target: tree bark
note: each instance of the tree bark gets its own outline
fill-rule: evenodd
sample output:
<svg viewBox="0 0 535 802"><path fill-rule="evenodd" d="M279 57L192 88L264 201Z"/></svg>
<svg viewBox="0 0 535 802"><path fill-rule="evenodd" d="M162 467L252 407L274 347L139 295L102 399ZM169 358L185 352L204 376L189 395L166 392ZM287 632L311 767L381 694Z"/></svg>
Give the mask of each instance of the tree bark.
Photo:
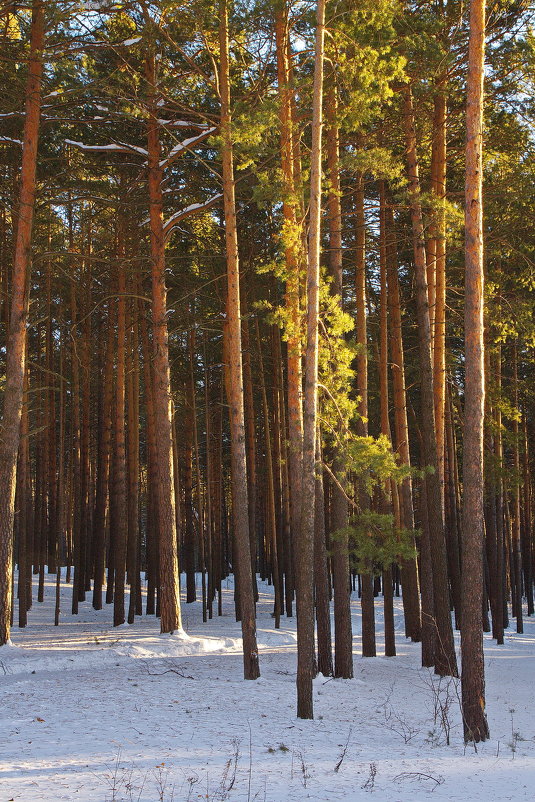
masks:
<svg viewBox="0 0 535 802"><path fill-rule="evenodd" d="M125 221L120 210L117 221L117 360L115 391L115 412L114 421L115 451L113 485L117 514L114 550L114 626L119 626L125 622L125 582L128 528L127 501L126 436L126 422L125 418L126 404L126 287L124 228Z"/></svg>
<svg viewBox="0 0 535 802"><path fill-rule="evenodd" d="M483 503L483 437L485 388L484 379L484 328L483 317L484 305L482 180L484 51L485 45L485 0L470 0L470 28L466 123L465 233L465 393L463 457L463 501L461 651L462 659L462 673L461 677L463 724L465 741L483 742L490 736L485 713L483 641L481 614L482 607L484 522Z"/></svg>
<svg viewBox="0 0 535 802"><path fill-rule="evenodd" d="M101 417L99 427L96 485L95 506L93 518L93 540L95 551L93 597L93 606L96 611L102 609L102 590L105 566L105 537L106 515L110 466L112 397L113 393L113 375L114 315L108 314L108 337L100 395L101 399ZM110 304L110 313L112 308Z"/></svg>
<svg viewBox="0 0 535 802"><path fill-rule="evenodd" d="M220 82L223 185L227 271L228 348L230 385L228 395L231 437L231 484L235 537L243 644L244 679L255 679L260 675L256 637L255 607L252 578L247 485L241 332L239 260L237 234L230 99L228 11L227 0L221 0L219 33L220 51Z"/></svg>
<svg viewBox="0 0 535 802"><path fill-rule="evenodd" d="M433 349L433 371L438 469L441 484L442 499L444 495L445 404L446 382L445 353L446 315L446 224L444 207L446 195L446 142L447 104L445 92L445 78L438 83L438 92L434 100L433 177L432 190L437 199L434 227L435 257L434 282Z"/></svg>
<svg viewBox="0 0 535 802"><path fill-rule="evenodd" d="M318 471L316 479L315 518L315 563L314 567L318 662L317 663L318 671L325 676L333 676L332 639L331 631L329 567L326 546L324 486L322 473ZM320 465L322 458L321 449L321 437L318 431L317 444L317 461ZM347 575L347 585L349 589L350 577L348 568ZM352 655L352 642L349 648Z"/></svg>
<svg viewBox="0 0 535 802"><path fill-rule="evenodd" d="M513 612L516 619L516 630L518 634L523 634L523 593L522 572L523 574L521 539L521 504L520 483L521 479L520 468L520 461L519 422L518 418L519 406L518 381L518 348L517 341L515 341L513 351L513 378L514 406L517 413L513 421L513 461L514 469L511 531L512 543L512 561L515 569L510 573L514 579Z"/></svg>
<svg viewBox="0 0 535 802"><path fill-rule="evenodd" d="M136 613L141 616L140 555L139 518L139 478L140 474L139 453L139 392L140 388L139 373L139 337L137 300L131 299L129 306L130 311L129 320L127 388L127 436L128 450L127 457L128 479L128 526L127 549L127 578L130 588L128 615L127 619L129 624L134 623ZM130 285L134 293L137 289L130 279Z"/></svg>
<svg viewBox="0 0 535 802"><path fill-rule="evenodd" d="M390 204L385 204L385 224L387 228L387 240L386 245L388 303L390 319L391 364L394 411L394 425L396 448L401 464L411 466L410 456L404 358L399 285L397 270L397 251L395 239L393 212ZM416 559L402 561L402 589L405 625L405 635L415 642L420 642L422 635L418 566ZM401 518L402 524L406 529L415 530L412 478L408 475L402 482L400 496Z"/></svg>
<svg viewBox="0 0 535 802"><path fill-rule="evenodd" d="M302 357L301 334L300 284L300 262L299 245L302 239L298 218L299 214L299 204L296 195L296 172L298 164L294 139L291 76L289 54L288 14L286 7L276 14L277 76L280 100L281 150L281 163L284 189L283 210L284 223L283 234L286 271L285 305L289 319L289 328L287 338L287 353L288 421L289 443L288 449L291 528L292 547L295 555L295 547L298 542L301 512L301 498L303 438Z"/></svg>
<svg viewBox="0 0 535 802"><path fill-rule="evenodd" d="M347 533L348 513L348 504L344 494L337 485L333 483L331 501L331 530L338 533L332 540L332 559L334 594L334 614L335 636L334 677L353 678L353 645L350 600L349 540ZM331 290L341 308L343 303L342 290L342 217L340 193L339 135L337 116L338 106L338 91L334 81L328 93L326 108L326 116L328 125L326 139L330 189L327 201L329 240L329 267L332 279ZM333 468L342 486L347 478L341 459L337 456L335 447Z"/></svg>
<svg viewBox="0 0 535 802"><path fill-rule="evenodd" d="M153 393L155 432L158 484L159 574L160 627L162 633L170 633L182 629L179 590L179 578L173 468L173 457L170 372L169 363L165 273L165 246L162 211L162 170L160 163L159 123L157 119L155 57L151 52L146 61L146 76L149 88L148 151L148 173L150 216L150 232L152 267L152 309L153 365L154 376Z"/></svg>
<svg viewBox="0 0 535 802"><path fill-rule="evenodd" d="M379 348L379 374L380 418L381 434L391 442L391 433L389 419L388 351L388 304L387 265L386 216L384 182L381 180L379 192L380 244L379 250L380 274L380 325ZM385 656L396 656L393 598L392 564L383 565L382 583L383 587L384 631L385 643ZM393 514L392 498L393 494L389 481L380 493L380 503L385 513Z"/></svg>
<svg viewBox="0 0 535 802"><path fill-rule="evenodd" d="M430 544L433 574L435 624L437 631L437 643L435 663L435 672L440 675L458 675L450 611L446 550L440 480L438 465L433 386L433 374L431 356L431 336L426 271L425 244L414 120L414 113L411 90L408 86L403 91L406 152L414 251L416 300L420 362L421 423L424 464L433 470L426 478L426 488Z"/></svg>
<svg viewBox="0 0 535 802"><path fill-rule="evenodd" d="M24 383L28 309L29 303L29 276L33 219L35 203L37 154L43 68L42 55L44 44L44 16L45 4L40 0L34 0L32 8L32 18L29 69L26 85L26 101L20 189L19 213L11 289L11 308L8 334L3 414L0 435L0 555L0 646L9 641L12 609L13 556L13 536L17 457L19 448Z"/></svg>
<svg viewBox="0 0 535 802"><path fill-rule="evenodd" d="M355 180L357 184L355 193L356 211L356 267L355 271L356 289L356 338L359 349L357 357L357 388L359 396L357 432L360 437L368 437L368 357L366 293L366 248L364 202L364 186L363 177L360 172ZM361 575L362 644L362 656L367 657L376 657L375 616L372 569L372 565L365 565ZM370 497L361 483L359 489L359 500L362 511L370 508Z"/></svg>
<svg viewBox="0 0 535 802"><path fill-rule="evenodd" d="M325 0L318 0L316 10L316 27L312 125L312 143L310 163L310 207L307 276L307 327L304 402L302 503L297 561L297 648L298 654L297 677L297 717L302 718L313 718L313 702L312 683L315 667L314 628L314 543L316 444L318 382L318 340L320 261L321 201L321 155L322 133L325 18Z"/></svg>
<svg viewBox="0 0 535 802"><path fill-rule="evenodd" d="M280 628L280 618L282 606L282 597L280 581L278 548L277 539L277 519L275 501L274 464L272 449L272 442L269 410L265 383L265 379L258 321L256 319L256 335L258 351L260 386L264 420L265 459L266 463L267 485L266 503L267 501L266 520L268 531L268 542L270 547L272 576L274 589L274 622L275 628Z"/></svg>
<svg viewBox="0 0 535 802"><path fill-rule="evenodd" d="M193 477L192 468L194 429L194 396L195 392L194 377L191 367L193 358L195 333L194 328L190 327L188 334L188 355L187 360L190 368L186 374L185 390L184 440L181 450L183 457L184 517L185 526L183 541L183 565L186 575L186 603L196 602L196 586L195 533L193 499Z"/></svg>

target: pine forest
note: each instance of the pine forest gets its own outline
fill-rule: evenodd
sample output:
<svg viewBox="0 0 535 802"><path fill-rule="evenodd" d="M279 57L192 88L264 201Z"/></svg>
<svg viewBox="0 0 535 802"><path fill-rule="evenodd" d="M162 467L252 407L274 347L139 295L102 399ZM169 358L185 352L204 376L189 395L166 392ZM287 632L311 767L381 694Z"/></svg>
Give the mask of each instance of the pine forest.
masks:
<svg viewBox="0 0 535 802"><path fill-rule="evenodd" d="M0 785L2 799L132 802L365 800L373 791L380 800L528 800L535 786L533 683L535 660L535 6L528 0L28 0L0 3L0 679L2 690Z"/></svg>

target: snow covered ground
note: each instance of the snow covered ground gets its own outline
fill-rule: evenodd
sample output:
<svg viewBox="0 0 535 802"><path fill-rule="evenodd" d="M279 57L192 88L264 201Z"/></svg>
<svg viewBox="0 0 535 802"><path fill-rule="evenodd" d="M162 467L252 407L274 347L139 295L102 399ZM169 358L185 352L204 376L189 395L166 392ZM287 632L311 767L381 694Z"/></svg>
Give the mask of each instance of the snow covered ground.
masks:
<svg viewBox="0 0 535 802"><path fill-rule="evenodd" d="M81 604L78 618L65 613L58 628L53 627L54 577L50 576L43 605L34 602L26 630L12 629L13 645L0 648L0 801L75 800L82 802L192 802L199 800L246 802L383 800L389 802L428 800L535 800L535 720L534 711L535 621L526 618L524 636L509 630L502 648L485 635L487 666L487 707L492 739L476 748L463 746L456 682L436 679L419 665L419 646L404 641L400 601L396 600L398 658L362 659L360 655L360 605L353 601L355 678L349 681L318 678L314 684L315 721L300 721L295 716L296 620L282 618L280 631L273 628L270 587L260 585L258 632L262 677L256 682L243 682L239 627L234 621L231 584L224 591L224 616L203 625L199 603L182 607L187 636L159 636L158 620L142 618L132 626L112 627L112 609L94 612L88 602ZM63 608L69 611L71 588L63 584ZM379 651L382 646L381 602L377 607Z"/></svg>

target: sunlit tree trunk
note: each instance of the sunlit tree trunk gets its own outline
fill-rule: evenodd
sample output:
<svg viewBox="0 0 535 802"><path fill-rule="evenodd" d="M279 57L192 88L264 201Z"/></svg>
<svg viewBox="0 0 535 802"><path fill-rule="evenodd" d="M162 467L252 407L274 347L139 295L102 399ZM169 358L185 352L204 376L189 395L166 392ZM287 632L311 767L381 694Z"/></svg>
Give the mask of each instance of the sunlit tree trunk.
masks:
<svg viewBox="0 0 535 802"><path fill-rule="evenodd" d="M162 211L162 169L160 162L159 127L156 104L156 89L155 56L151 52L146 61L146 76L149 88L148 151L148 174L150 213L150 232L152 267L152 279L153 395L157 468L157 476L159 547L159 577L160 625L162 634L182 629L180 604L173 462L170 371L169 363L165 271L165 247Z"/></svg>
<svg viewBox="0 0 535 802"><path fill-rule="evenodd" d="M256 320L256 331L259 365L260 388L261 392L264 423L265 456L267 477L266 500L266 522L268 530L268 541L270 545L272 574L274 590L274 622L275 628L280 628L280 619L282 604L282 599L279 569L279 563L276 525L277 520L275 501L274 466L272 447L272 443L270 419L266 388L258 320Z"/></svg>
<svg viewBox="0 0 535 802"><path fill-rule="evenodd" d="M300 290L300 266L299 249L301 240L298 221L299 203L296 194L296 170L298 165L294 140L291 75L289 57L288 13L286 7L276 13L277 76L280 100L281 150L281 163L284 189L283 210L284 224L283 235L286 272L285 305L289 318L289 335L287 341L287 358L288 416L289 445L288 450L291 527L292 545L298 543L301 511L301 498L303 430L302 364Z"/></svg>
<svg viewBox="0 0 535 802"><path fill-rule="evenodd" d="M310 208L307 273L307 328L304 402L302 505L297 560L297 645L298 655L297 678L297 714L299 718L313 718L313 704L312 683L315 665L314 630L314 543L316 440L318 384L318 340L320 261L321 197L321 160L323 109L324 38L325 34L325 0L317 0L312 123L312 142L310 162Z"/></svg>
<svg viewBox="0 0 535 802"><path fill-rule="evenodd" d="M325 676L332 676L334 672L332 653L329 568L326 544L324 486L322 472L318 469L316 479L315 522L315 563L314 568L317 635L318 671ZM322 461L320 432L318 432L317 441L317 461L320 466ZM348 587L350 579L348 570L346 575Z"/></svg>
<svg viewBox="0 0 535 802"><path fill-rule="evenodd" d="M483 438L485 386L484 381L484 304L482 180L483 176L483 93L485 38L485 0L470 0L470 28L466 123L465 225L465 393L463 457L463 518L461 596L462 713L465 741L484 741L490 736L485 713L483 637L481 619L483 584L483 553L484 531L483 496Z"/></svg>
<svg viewBox="0 0 535 802"><path fill-rule="evenodd" d="M435 245L433 337L433 372L438 471L441 482L442 499L444 494L445 404L446 380L445 357L446 313L446 228L445 209L446 185L446 160L447 104L445 92L445 80L439 83L438 92L434 100L434 121L432 189L437 201L437 207L434 217L434 241Z"/></svg>
<svg viewBox="0 0 535 802"><path fill-rule="evenodd" d="M364 206L364 186L363 175L359 173L356 179L357 184L355 193L356 213L356 267L355 271L356 289L356 339L359 346L359 350L356 361L357 365L357 389L359 397L358 406L359 419L357 425L357 434L362 437L368 436L368 373L366 287L366 240ZM361 577L362 641L362 656L367 657L376 657L375 616L372 565L365 565ZM359 499L361 510L367 510L371 504L369 496L362 484L359 487Z"/></svg>
<svg viewBox="0 0 535 802"><path fill-rule="evenodd" d="M332 556L334 595L335 651L334 674L337 678L353 678L353 647L350 601L349 541L347 533L348 513L348 503L344 494L337 485L333 484L331 502L331 527L337 534L332 540ZM326 116L328 125L326 137L329 181L330 189L327 201L329 240L329 264L332 280L331 288L341 308L342 304L342 218L340 191L339 136L337 115L338 105L338 91L334 82L329 91L326 104ZM335 453L333 466L341 484L345 484L346 474L341 460Z"/></svg>
<svg viewBox="0 0 535 802"><path fill-rule="evenodd" d="M40 0L33 0L29 68L26 86L26 101L20 189L19 211L11 289L11 309L8 333L3 413L0 434L0 645L9 642L12 608L13 554L13 536L17 457L19 448L24 382L28 308L29 304L29 278L32 231L35 202L37 153L41 99L41 85L43 70L42 54L44 43L44 16L45 4Z"/></svg>
<svg viewBox="0 0 535 802"><path fill-rule="evenodd" d="M380 404L380 422L381 434L391 442L391 435L389 419L388 349L388 302L387 263L386 215L384 182L380 181L379 193L380 243L379 251L380 273L380 324L379 347L379 382ZM396 656L393 599L392 564L384 565L382 578L383 584L384 624L385 644L385 656ZM393 512L392 496L395 491L393 484L391 488L389 482L380 496L381 506L387 514Z"/></svg>
<svg viewBox="0 0 535 802"><path fill-rule="evenodd" d="M227 310L229 377L229 390L228 395L231 438L231 483L236 553L238 568L238 580L243 643L244 679L256 679L259 675L259 668L249 534L249 514L248 510L242 356L241 349L240 285L231 125L228 14L227 0L221 0L219 33L220 51L220 83L223 183L227 272Z"/></svg>
<svg viewBox="0 0 535 802"><path fill-rule="evenodd" d="M259 600L256 579L257 542L256 512L257 500L256 484L257 482L256 473L255 422L255 410L253 390L253 382L249 328L249 323L247 319L247 306L246 293L242 292L242 325L244 397L246 436L246 451L248 486L249 529L253 586L255 601Z"/></svg>

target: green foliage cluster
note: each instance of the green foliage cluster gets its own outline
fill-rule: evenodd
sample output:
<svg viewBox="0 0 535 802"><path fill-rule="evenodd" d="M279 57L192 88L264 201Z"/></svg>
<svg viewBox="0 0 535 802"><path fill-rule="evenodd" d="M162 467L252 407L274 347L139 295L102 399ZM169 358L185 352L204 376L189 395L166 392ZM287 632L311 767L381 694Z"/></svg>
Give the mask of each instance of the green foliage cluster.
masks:
<svg viewBox="0 0 535 802"><path fill-rule="evenodd" d="M416 531L395 527L392 515L371 510L365 510L350 518L348 526L338 530L331 534L331 538L349 542L350 566L359 573L379 573L395 563L416 558L416 551L414 543Z"/></svg>

